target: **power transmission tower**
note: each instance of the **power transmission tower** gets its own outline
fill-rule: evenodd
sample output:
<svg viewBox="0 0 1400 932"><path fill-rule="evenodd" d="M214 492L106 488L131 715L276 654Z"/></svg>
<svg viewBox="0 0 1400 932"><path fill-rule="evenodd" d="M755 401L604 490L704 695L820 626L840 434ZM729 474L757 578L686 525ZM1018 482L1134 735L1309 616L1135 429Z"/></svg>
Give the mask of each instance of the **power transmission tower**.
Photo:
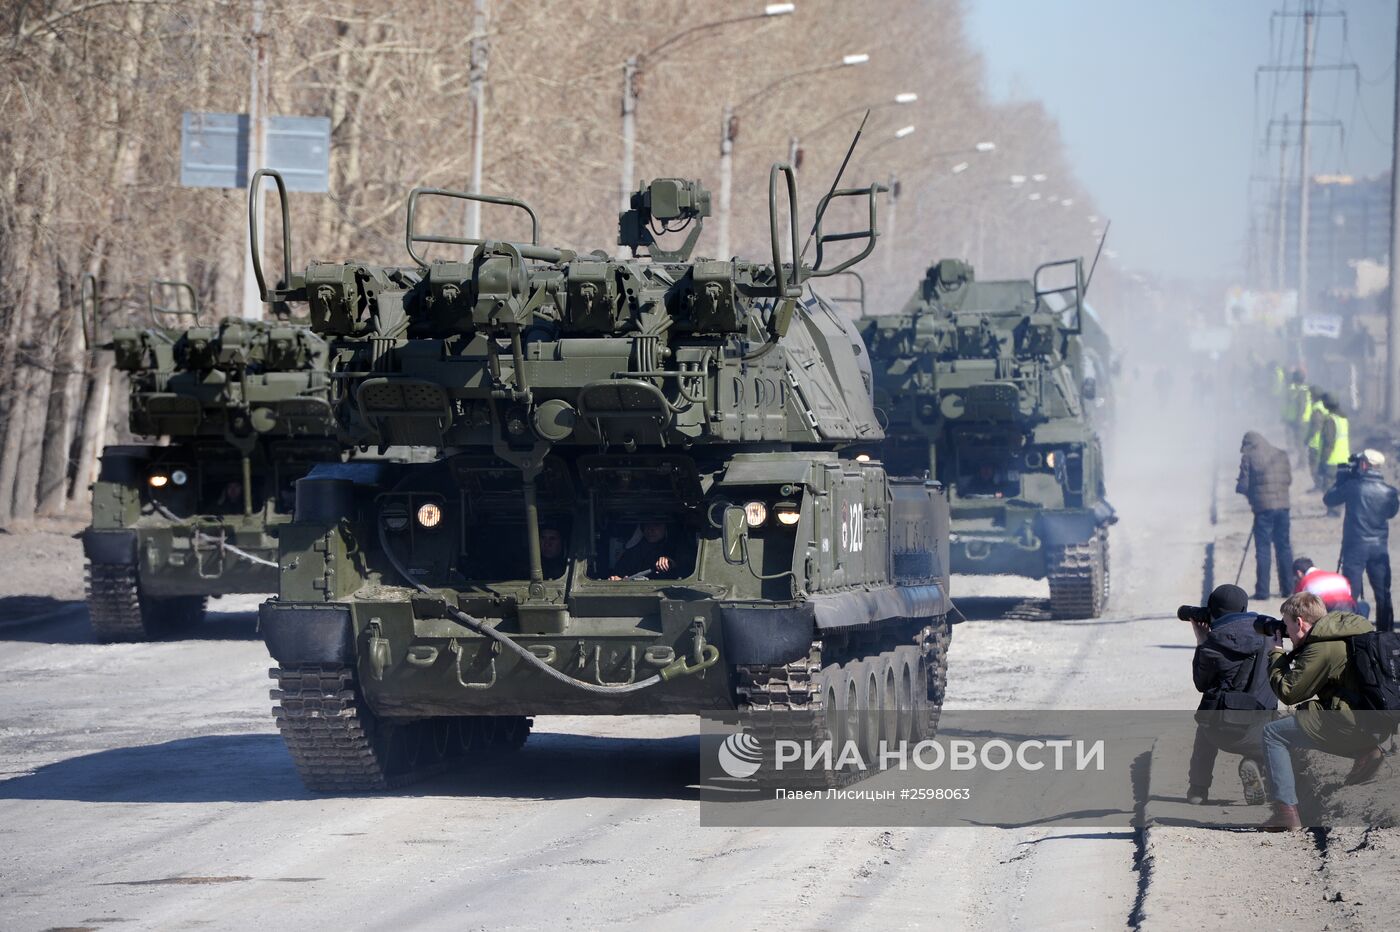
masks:
<svg viewBox="0 0 1400 932"><path fill-rule="evenodd" d="M1351 71L1360 83L1359 67L1353 63L1344 63L1319 65L1315 63L1316 32L1319 18L1340 18L1345 28L1346 14L1342 11L1319 11L1317 0L1303 0L1301 11L1274 11L1271 20L1281 18L1302 18L1304 37L1301 63L1296 65L1267 65L1256 68L1256 89L1259 74L1301 72L1302 97L1301 102L1301 118L1298 122L1299 156L1299 229L1297 249L1298 272L1297 309L1300 320L1306 314L1309 301L1310 184L1311 180L1310 155L1310 128L1317 123L1311 120L1311 80L1315 71ZM1301 362L1301 341L1298 354Z"/></svg>

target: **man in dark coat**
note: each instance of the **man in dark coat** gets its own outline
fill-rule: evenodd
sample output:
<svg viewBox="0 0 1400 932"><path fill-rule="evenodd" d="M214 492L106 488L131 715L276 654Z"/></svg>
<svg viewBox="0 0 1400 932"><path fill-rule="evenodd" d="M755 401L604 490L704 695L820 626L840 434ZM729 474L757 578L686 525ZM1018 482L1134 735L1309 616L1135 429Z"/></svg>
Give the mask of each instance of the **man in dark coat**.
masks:
<svg viewBox="0 0 1400 932"><path fill-rule="evenodd" d="M1277 572L1280 595L1286 595L1292 591L1292 555L1290 535L1289 496L1292 476L1288 453L1271 445L1258 432L1250 431L1244 435L1241 449L1242 455L1236 491L1247 497L1254 514L1253 534L1256 550L1256 584L1253 599L1269 599L1270 554L1272 550Z"/></svg>
<svg viewBox="0 0 1400 932"><path fill-rule="evenodd" d="M1198 643L1193 659L1193 680L1202 697L1197 714L1198 724L1189 769L1188 802L1199 805L1206 802L1218 751L1242 755L1238 770L1246 803L1257 806L1266 800L1262 774L1262 733L1267 717L1261 713L1277 709L1278 702L1268 683L1268 641L1253 629L1255 614L1245 611L1247 600L1245 591L1234 585L1222 585L1213 591L1207 604L1209 621L1192 622ZM1231 712L1243 712L1244 725L1231 720Z"/></svg>
<svg viewBox="0 0 1400 932"><path fill-rule="evenodd" d="M1384 454L1368 448L1355 461L1354 468L1339 468L1336 482L1324 495L1323 502L1330 508L1345 505L1342 541L1342 572L1351 584L1353 597L1359 600L1362 596L1363 571L1370 581L1375 609L1376 631L1391 631L1393 626L1393 610L1391 598L1391 570L1388 549L1388 524L1400 511L1400 496L1395 488L1385 482L1378 471L1385 463Z"/></svg>

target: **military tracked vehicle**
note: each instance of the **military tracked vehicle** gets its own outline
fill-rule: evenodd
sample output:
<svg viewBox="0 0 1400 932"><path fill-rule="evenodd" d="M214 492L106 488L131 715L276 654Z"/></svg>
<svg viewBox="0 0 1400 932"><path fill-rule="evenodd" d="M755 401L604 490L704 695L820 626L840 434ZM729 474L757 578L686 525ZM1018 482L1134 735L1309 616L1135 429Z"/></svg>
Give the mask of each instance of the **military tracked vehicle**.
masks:
<svg viewBox="0 0 1400 932"><path fill-rule="evenodd" d="M339 387L376 445L421 444L441 451L436 463L320 466L298 482L294 520L279 533L280 594L261 608L260 627L276 665L275 718L304 783L316 791L376 791L484 751L521 746L536 714L649 714L739 710L755 728L832 735L859 709L880 710L882 727L853 729L865 742L929 733L942 702L948 639L947 504L936 482L891 479L879 462L854 455L880 439L854 327L803 285L853 265L873 249L876 188L831 191L817 208L840 196L869 200L870 228L830 235L815 226L816 258L811 265L781 261L779 206L785 200L791 256L798 256L796 187L790 167L775 164L769 177L770 261L692 259L710 200L698 182L663 178L641 187L620 219L620 244L638 259L542 247L533 210L516 200L418 188L408 198L407 267L315 262L262 294L268 302L306 302L314 328L347 363ZM522 242L427 235L414 224L431 198L478 200L520 212L534 233ZM824 252L836 241L863 241L859 254L826 268ZM427 243L474 247L467 261L426 258Z"/></svg>
<svg viewBox="0 0 1400 932"><path fill-rule="evenodd" d="M182 282L152 282L148 294L150 326L116 329L112 342L116 368L129 374L130 432L152 442L106 447L93 491L92 524L82 534L88 573L87 601L94 632L99 641L141 641L200 621L210 595L277 591L276 527L292 518L295 482L317 464L342 458L330 401L327 342L304 325L226 318L216 323L202 323L194 290Z"/></svg>
<svg viewBox="0 0 1400 932"><path fill-rule="evenodd" d="M945 259L930 268L920 286L898 315L866 317L860 326L871 351L877 408L885 418L885 438L880 448L887 469L897 475L930 475L950 490L952 517L952 572L970 574L1005 574L1049 579L1051 614L1064 618L1097 617L1103 610L1110 586L1108 528L1116 519L1105 498L1101 444L1085 414L1083 377L1078 363L1083 279L1079 260L1044 264L1029 281L977 281L969 263Z"/></svg>

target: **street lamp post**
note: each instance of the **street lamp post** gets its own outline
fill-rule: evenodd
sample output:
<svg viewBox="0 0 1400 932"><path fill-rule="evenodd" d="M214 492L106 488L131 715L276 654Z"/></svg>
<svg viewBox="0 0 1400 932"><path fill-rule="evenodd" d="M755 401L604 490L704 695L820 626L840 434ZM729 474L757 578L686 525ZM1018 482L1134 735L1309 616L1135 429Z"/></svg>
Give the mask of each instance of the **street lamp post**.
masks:
<svg viewBox="0 0 1400 932"><path fill-rule="evenodd" d="M815 128L805 132L804 136L808 138L818 135L838 122L850 116L888 107L911 104L918 101L918 94L913 92L902 92L887 100L871 104L863 104L843 111L830 118Z"/></svg>
<svg viewBox="0 0 1400 932"><path fill-rule="evenodd" d="M887 219L886 243L883 252L883 270L886 280L893 274L893 262L898 203L901 189L899 181L896 175L891 173L888 184L889 191Z"/></svg>
<svg viewBox="0 0 1400 932"><path fill-rule="evenodd" d="M475 0L474 7L473 30L469 55L469 99L471 104L473 123L471 169L469 192L480 195L482 184L484 144L485 77L487 65L488 48L486 35L488 12L487 8L488 0ZM467 202L467 239L481 239L481 202L473 200ZM473 246L464 246L464 258L469 258Z"/></svg>
<svg viewBox="0 0 1400 932"><path fill-rule="evenodd" d="M869 61L869 54L846 54L839 62L793 72L777 79L752 94L736 105L726 104L723 110L720 155L718 206L716 211L717 231L717 256L727 259L730 255L730 221L732 201L732 152L738 129L738 114L747 106L781 85L800 78L827 71L860 65ZM796 138L790 139L790 145L795 146Z"/></svg>
<svg viewBox="0 0 1400 932"><path fill-rule="evenodd" d="M666 48L689 36L718 29L725 26L791 14L795 11L795 3L767 3L762 12L693 26L673 34L642 53L629 56L624 64L621 116L623 149L621 163L619 212L626 212L630 207L630 197L634 184L637 88L637 79L648 60Z"/></svg>

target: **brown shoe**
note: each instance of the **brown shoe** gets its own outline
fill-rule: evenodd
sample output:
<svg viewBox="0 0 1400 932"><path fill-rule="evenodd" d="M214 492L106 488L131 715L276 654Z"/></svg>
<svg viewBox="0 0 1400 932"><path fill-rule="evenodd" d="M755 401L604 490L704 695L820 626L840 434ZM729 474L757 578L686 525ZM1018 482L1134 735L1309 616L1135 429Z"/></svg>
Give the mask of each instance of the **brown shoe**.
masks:
<svg viewBox="0 0 1400 932"><path fill-rule="evenodd" d="M1374 778L1384 760L1384 753L1380 747L1375 747L1368 752L1355 758L1353 767L1343 782L1347 786L1362 784L1368 782Z"/></svg>
<svg viewBox="0 0 1400 932"><path fill-rule="evenodd" d="M1292 805L1274 802L1272 815L1260 825L1260 830L1267 832L1287 832L1302 831L1302 826L1296 805Z"/></svg>

